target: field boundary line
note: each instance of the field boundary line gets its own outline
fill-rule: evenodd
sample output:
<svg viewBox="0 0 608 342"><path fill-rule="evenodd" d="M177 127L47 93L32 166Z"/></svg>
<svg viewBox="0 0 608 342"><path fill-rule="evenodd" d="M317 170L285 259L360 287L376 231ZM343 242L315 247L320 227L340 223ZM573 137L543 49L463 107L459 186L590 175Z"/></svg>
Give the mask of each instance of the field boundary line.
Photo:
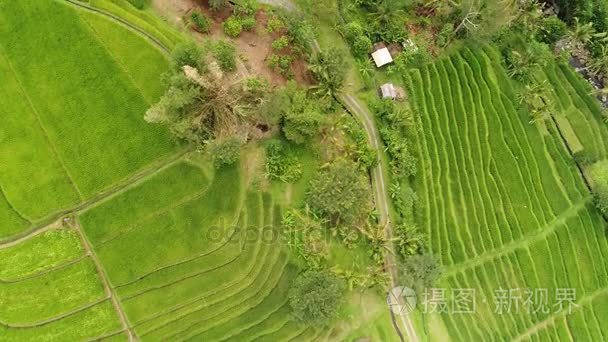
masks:
<svg viewBox="0 0 608 342"><path fill-rule="evenodd" d="M133 332L131 331L127 316L126 315L120 304L120 300L111 286L106 272L98 257L92 250L91 245L83 231L77 218L74 227L80 238L82 244L86 252L90 254L92 260L95 266L102 285L107 296L111 301L120 320L123 327L126 331L130 342L136 339Z"/></svg>
<svg viewBox="0 0 608 342"><path fill-rule="evenodd" d="M216 245L214 249L208 250L193 257L187 259L183 259L179 261L174 263L161 266L154 269L127 282L119 284L114 286L116 289L131 285L136 283L148 277L153 275L158 272L178 266L192 262L205 257L210 256L221 249L225 247L229 244L236 232L236 229L233 229L229 237L224 241L220 244Z"/></svg>
<svg viewBox="0 0 608 342"><path fill-rule="evenodd" d="M42 121L38 112L26 91L13 66L9 58L4 51L2 47L0 47L0 51L9 68L13 74L15 80L19 86L21 94L26 100L31 110L31 113L34 117L40 128L44 134L56 158L57 162L59 162L72 185L79 196L81 201L86 199L78 187L73 177L67 168L65 163L59 154L56 144L52 140Z"/></svg>
<svg viewBox="0 0 608 342"><path fill-rule="evenodd" d="M18 210L14 205L8 198L7 194L3 187L1 183L0 184L0 194L5 200L10 209L20 218L28 223L30 227L32 223L32 219L29 218Z"/></svg>
<svg viewBox="0 0 608 342"><path fill-rule="evenodd" d="M85 252L86 253L74 259L55 266L49 268L44 270L30 275L8 280L4 279L0 279L0 284L8 284L17 283L28 280L38 278L50 273L66 268L78 263L83 260L89 256L89 254Z"/></svg>
<svg viewBox="0 0 608 342"><path fill-rule="evenodd" d="M174 210L187 205L202 198L208 191L208 187L201 190L187 195L181 198L177 199L177 201L167 206L156 210L130 224L126 225L124 228L114 235L104 239L95 243L96 248L99 249L119 238L131 232L140 228L149 221L169 213Z"/></svg>
<svg viewBox="0 0 608 342"><path fill-rule="evenodd" d="M99 304L104 302L109 299L109 296L104 296L104 297L93 302L87 304L83 306L72 310L51 318L34 323L30 324L9 324L4 322L0 322L0 326L5 326L6 328L17 329L28 329L42 326L47 325L60 320L81 312L85 311Z"/></svg>
<svg viewBox="0 0 608 342"><path fill-rule="evenodd" d="M540 229L531 233L526 234L523 238L509 242L501 247L487 252L473 259L446 268L443 277L447 278L465 270L478 266L521 248L523 248L535 242L541 241L557 229L559 225L564 224L568 219L573 217L578 214L581 210L585 208L592 198L589 195L588 197L571 206L569 209L557 216Z"/></svg>
<svg viewBox="0 0 608 342"><path fill-rule="evenodd" d="M100 44L110 57L116 64L119 68L127 77L147 104L149 106L153 103L146 95L140 86L133 77L124 64L112 51L107 42L101 37L97 31L89 21L78 13L77 14L78 16L83 23L89 28L92 33L92 35Z"/></svg>
<svg viewBox="0 0 608 342"><path fill-rule="evenodd" d="M542 321L537 323L524 332L515 337L513 340L517 342L527 340L536 333L542 330L555 323L555 321L561 318L565 320L567 315L569 315L568 310L562 310L548 317ZM604 287L597 290L589 294L585 295L578 301L574 305L571 311L573 313L582 310L583 306L590 304L597 298L608 294L608 287Z"/></svg>
<svg viewBox="0 0 608 342"><path fill-rule="evenodd" d="M219 312L215 312L209 317L203 318L176 332L172 331L169 335L164 337L163 340L172 340L176 336L181 336L186 335L185 339L190 340L215 328L229 322L234 319L239 317L258 306L266 300L274 290L279 287L286 276L286 269L289 263L287 258L281 258L281 253L279 252L269 269L269 271L262 274L263 278L263 282L259 284L254 284L255 293L247 293L245 299L241 298L235 303ZM253 301L253 305L249 305L243 306L243 301ZM206 322L211 320L210 325L201 326L200 322ZM274 272L277 265L280 265L280 272ZM203 310L204 308L191 312L190 314ZM241 290L235 295L240 295ZM245 290L249 289L253 286L249 286ZM228 317L223 315L229 313Z"/></svg>
<svg viewBox="0 0 608 342"><path fill-rule="evenodd" d="M107 17L133 30L150 41L159 49L166 55L169 55L170 51L168 47L163 43L155 37L147 32L145 30L123 18L104 10L75 0L62 0L72 5L89 11L94 12Z"/></svg>
<svg viewBox="0 0 608 342"><path fill-rule="evenodd" d="M106 334L102 335L99 335L95 337L87 339L86 341L89 342L96 342L101 341L107 338L113 337L126 332L126 330L122 329L121 330L110 332Z"/></svg>
<svg viewBox="0 0 608 342"><path fill-rule="evenodd" d="M61 218L73 214L79 214L88 210L137 185L161 171L181 161L190 151L189 149L184 149L163 159L158 159L149 164L146 168L141 169L125 179L117 183L113 186L96 194L96 195L74 207L56 212L48 217L41 220L42 223L30 229L5 239L0 239L0 250L17 244L37 235L53 228Z"/></svg>

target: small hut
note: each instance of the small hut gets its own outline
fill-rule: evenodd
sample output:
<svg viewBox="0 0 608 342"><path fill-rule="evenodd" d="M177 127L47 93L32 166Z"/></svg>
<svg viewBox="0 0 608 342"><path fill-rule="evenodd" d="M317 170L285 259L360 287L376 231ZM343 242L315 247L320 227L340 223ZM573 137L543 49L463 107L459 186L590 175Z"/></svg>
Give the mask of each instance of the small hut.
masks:
<svg viewBox="0 0 608 342"><path fill-rule="evenodd" d="M379 92L380 97L383 99L401 100L405 98L405 92L402 88L394 86L392 83L386 83L380 87Z"/></svg>
<svg viewBox="0 0 608 342"><path fill-rule="evenodd" d="M382 47L378 49L377 49L372 53L372 57L377 67L379 68L385 65L389 64L393 62L393 59L390 52L387 47Z"/></svg>

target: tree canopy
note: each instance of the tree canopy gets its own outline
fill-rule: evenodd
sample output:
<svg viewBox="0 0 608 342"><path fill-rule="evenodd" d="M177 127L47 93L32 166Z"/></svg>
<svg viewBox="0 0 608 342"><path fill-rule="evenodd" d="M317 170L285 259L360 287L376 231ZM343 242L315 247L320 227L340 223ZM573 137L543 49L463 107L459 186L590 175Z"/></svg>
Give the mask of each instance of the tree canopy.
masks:
<svg viewBox="0 0 608 342"><path fill-rule="evenodd" d="M334 224L351 224L369 212L370 206L370 189L365 177L355 162L344 159L337 159L329 164L323 169L317 175L311 182L309 191L307 195L307 202L313 211L329 220Z"/></svg>
<svg viewBox="0 0 608 342"><path fill-rule="evenodd" d="M316 325L323 325L329 323L331 319L335 317L344 295L345 289L344 281L330 273L319 271L309 271L298 276L292 285L288 295L290 305L293 311L293 315L300 321L304 323Z"/></svg>
<svg viewBox="0 0 608 342"><path fill-rule="evenodd" d="M404 260L401 266L402 280L404 285L408 286L418 291L435 286L436 281L438 280L441 274L441 268L437 260L433 256L426 254L417 254L408 257Z"/></svg>

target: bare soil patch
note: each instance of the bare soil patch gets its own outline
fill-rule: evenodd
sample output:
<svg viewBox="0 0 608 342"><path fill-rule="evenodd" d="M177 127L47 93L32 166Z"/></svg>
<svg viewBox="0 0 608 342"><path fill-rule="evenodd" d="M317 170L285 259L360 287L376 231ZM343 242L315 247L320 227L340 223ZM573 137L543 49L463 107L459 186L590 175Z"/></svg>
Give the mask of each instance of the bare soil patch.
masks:
<svg viewBox="0 0 608 342"><path fill-rule="evenodd" d="M280 31L269 33L266 28L268 20L272 14L270 10L261 9L255 14L256 26L252 32L243 31L239 37L233 38L224 35L222 24L232 13L231 5L221 11L214 11L210 9L207 0L153 0L153 7L168 19L186 27L188 22L188 16L191 11L198 9L213 20L209 33L202 33L192 30L193 36L200 40L207 38L220 39L225 39L234 43L243 65L249 73L265 78L274 86L286 84L289 79L270 67L267 62L273 51L271 45L273 41L285 33ZM314 84L314 80L308 69L307 62L301 57L294 60L291 68L294 80L299 84L308 85Z"/></svg>

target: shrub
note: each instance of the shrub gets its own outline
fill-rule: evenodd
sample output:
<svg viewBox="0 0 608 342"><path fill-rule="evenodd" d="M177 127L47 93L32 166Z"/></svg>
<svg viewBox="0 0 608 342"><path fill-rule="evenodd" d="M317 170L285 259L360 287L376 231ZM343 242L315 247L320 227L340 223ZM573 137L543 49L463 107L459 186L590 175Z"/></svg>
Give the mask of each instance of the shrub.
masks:
<svg viewBox="0 0 608 342"><path fill-rule="evenodd" d="M297 277L289 291L288 295L290 305L293 311L294 317L303 323L317 325L324 325L330 322L336 315L339 307L342 302L345 291L345 286L344 281L329 273L318 271L309 271Z"/></svg>
<svg viewBox="0 0 608 342"><path fill-rule="evenodd" d="M227 7L229 3L229 1L227 0L209 0L209 5L212 10L217 11L221 10Z"/></svg>
<svg viewBox="0 0 608 342"><path fill-rule="evenodd" d="M404 285L414 289L418 292L422 292L426 288L431 288L435 285L441 274L441 267L436 259L430 255L424 254L422 255L414 255L407 258L405 260L401 266L402 274L404 279L402 279Z"/></svg>
<svg viewBox="0 0 608 342"><path fill-rule="evenodd" d="M266 30L270 33L284 29L286 26L282 19L276 16L272 17L268 19Z"/></svg>
<svg viewBox="0 0 608 342"><path fill-rule="evenodd" d="M347 225L356 222L369 213L370 205L370 195L369 184L356 163L349 160L341 159L337 159L329 164L325 169L321 170L314 179L310 182L310 189L307 195L307 203L315 213L327 219L336 226L343 224Z"/></svg>
<svg viewBox="0 0 608 342"><path fill-rule="evenodd" d="M222 71L227 72L236 70L236 49L234 45L226 41L221 40L216 42L213 48L213 52L216 59Z"/></svg>
<svg viewBox="0 0 608 342"><path fill-rule="evenodd" d="M537 35L537 39L545 43L550 45L565 37L568 32L568 28L566 24L556 16L548 16L542 20L541 27Z"/></svg>
<svg viewBox="0 0 608 342"><path fill-rule="evenodd" d="M272 46L273 49L277 51L280 51L287 47L289 43L289 40L287 36L281 36L281 37L273 41L271 46Z"/></svg>
<svg viewBox="0 0 608 342"><path fill-rule="evenodd" d="M256 2L252 0L241 0L235 7L233 13L237 16L242 17L246 17L253 16L256 12L258 8Z"/></svg>
<svg viewBox="0 0 608 342"><path fill-rule="evenodd" d="M356 38L361 36L364 35L364 31L361 25L357 22L351 22L347 24L346 24L343 29L343 33L346 40L351 44L353 44Z"/></svg>
<svg viewBox="0 0 608 342"><path fill-rule="evenodd" d="M217 140L211 143L209 147L209 151L213 159L216 168L220 168L227 165L231 165L235 163L239 160L242 144L241 140L235 137L219 141Z"/></svg>
<svg viewBox="0 0 608 342"><path fill-rule="evenodd" d="M225 33L229 36L234 38L238 37L241 33L243 29L243 27L241 21L238 17L234 16L230 16L223 24L223 28Z"/></svg>
<svg viewBox="0 0 608 342"><path fill-rule="evenodd" d="M353 43L353 51L355 55L355 56L362 57L366 56L371 52L373 47L372 44L371 39L366 36L358 36Z"/></svg>
<svg viewBox="0 0 608 342"><path fill-rule="evenodd" d="M595 164L590 168L592 181L593 190L593 194L595 199L596 206L604 215L608 215L608 161L603 161Z"/></svg>
<svg viewBox="0 0 608 342"><path fill-rule="evenodd" d="M178 44L175 48L172 53L172 61L175 68L179 69L186 65L196 67L200 61L202 56L202 48L193 41L189 41L185 43Z"/></svg>
<svg viewBox="0 0 608 342"><path fill-rule="evenodd" d="M241 19L241 22L243 30L248 31L252 31L254 30L256 25L256 21L255 17L251 16L250 17L246 17Z"/></svg>
<svg viewBox="0 0 608 342"><path fill-rule="evenodd" d="M271 140L266 147L266 161L265 166L267 178L279 180L286 183L293 183L302 177L302 165L299 161L296 155L285 149L281 142L278 140Z"/></svg>
<svg viewBox="0 0 608 342"><path fill-rule="evenodd" d="M199 11L195 11L191 13L190 18L190 22L195 26L198 31L204 33L208 33L210 29L211 25L211 20L201 12Z"/></svg>

